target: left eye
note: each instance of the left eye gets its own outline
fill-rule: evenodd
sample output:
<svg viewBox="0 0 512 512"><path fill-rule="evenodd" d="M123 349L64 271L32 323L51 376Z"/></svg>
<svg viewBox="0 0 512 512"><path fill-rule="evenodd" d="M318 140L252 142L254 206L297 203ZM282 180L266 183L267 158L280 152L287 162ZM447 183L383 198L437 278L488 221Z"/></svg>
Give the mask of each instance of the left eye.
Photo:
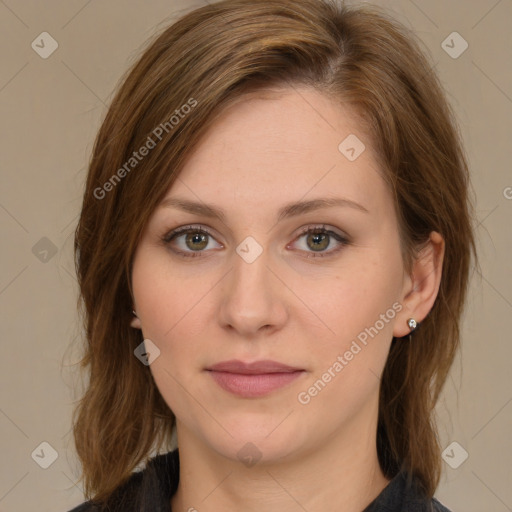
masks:
<svg viewBox="0 0 512 512"><path fill-rule="evenodd" d="M323 257L339 251L343 246L348 245L349 242L347 238L331 230L326 229L324 225L321 227L310 227L305 229L297 239L298 240L303 238L307 248L313 249L313 253L306 257ZM338 243L338 247L329 251L325 251L331 244L331 239L333 239ZM314 253L321 251L318 255Z"/></svg>
<svg viewBox="0 0 512 512"><path fill-rule="evenodd" d="M349 244L349 240L345 236L328 229L324 226L306 227L295 240L300 240L304 238L306 245L306 249L300 250L309 254L305 257L325 257L341 250L344 246ZM184 257L197 257L202 255L208 247L210 239L214 240L212 234L207 230L200 226L187 226L171 231L162 237L162 241L165 245L172 246L171 242L174 242L184 238L185 247L181 247L177 249L171 248L172 251ZM331 244L331 238L337 242L338 246L334 249L327 251L326 250Z"/></svg>
<svg viewBox="0 0 512 512"><path fill-rule="evenodd" d="M179 239L185 236L185 250L183 248L177 249L171 248L171 250L180 255L188 257L196 257L201 256L201 252L209 245L209 238L214 239L210 232L201 227L189 226L179 228L166 234L162 239L165 245L172 246L171 242ZM187 251L186 249L192 247L192 251Z"/></svg>

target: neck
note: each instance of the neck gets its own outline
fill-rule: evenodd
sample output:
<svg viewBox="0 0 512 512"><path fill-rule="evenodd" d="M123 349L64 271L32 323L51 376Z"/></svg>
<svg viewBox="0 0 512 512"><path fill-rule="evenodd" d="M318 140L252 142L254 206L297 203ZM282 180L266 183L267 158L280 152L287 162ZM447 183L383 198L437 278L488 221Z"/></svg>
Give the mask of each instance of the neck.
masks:
<svg viewBox="0 0 512 512"><path fill-rule="evenodd" d="M237 460L231 460L210 449L178 424L179 453L180 457L180 481L177 491L171 500L172 512L216 512L226 510L281 512L296 511L301 509L313 512L331 509L347 512L360 512L375 499L390 481L382 472L378 461L376 447L376 429L355 429L342 435L336 434L321 446L315 446L307 452L289 456L284 459L260 462L250 467Z"/></svg>

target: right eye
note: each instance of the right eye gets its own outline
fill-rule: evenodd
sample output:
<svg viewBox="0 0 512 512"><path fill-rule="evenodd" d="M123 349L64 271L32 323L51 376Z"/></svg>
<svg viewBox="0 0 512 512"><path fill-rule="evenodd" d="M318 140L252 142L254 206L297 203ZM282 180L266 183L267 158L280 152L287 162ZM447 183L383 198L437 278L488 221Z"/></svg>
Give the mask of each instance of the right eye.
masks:
<svg viewBox="0 0 512 512"><path fill-rule="evenodd" d="M167 233L162 237L162 241L165 245L170 246L172 251L185 257L200 257L202 252L209 247L210 237L213 241L213 235L201 226L191 226L184 226L171 231ZM172 246L176 241L180 241L182 245L178 244L178 249L173 248Z"/></svg>

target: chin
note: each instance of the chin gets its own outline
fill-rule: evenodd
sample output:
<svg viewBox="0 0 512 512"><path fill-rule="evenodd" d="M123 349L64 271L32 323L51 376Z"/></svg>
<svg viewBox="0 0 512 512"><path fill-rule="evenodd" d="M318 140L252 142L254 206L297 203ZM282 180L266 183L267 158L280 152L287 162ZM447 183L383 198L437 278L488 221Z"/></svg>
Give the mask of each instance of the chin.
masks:
<svg viewBox="0 0 512 512"><path fill-rule="evenodd" d="M231 461L249 468L256 464L260 466L265 465L270 466L280 461L288 459L294 455L296 450L294 446L286 445L284 439L277 447L276 443L270 443L266 440L256 440L256 442L250 441L246 439L241 439L226 446L219 446L215 447L217 452Z"/></svg>
<svg viewBox="0 0 512 512"><path fill-rule="evenodd" d="M294 458L308 438L302 439L303 433L300 428L294 428L293 424L284 425L289 419L280 424L282 417L277 421L262 421L258 422L253 420L239 421L235 424L231 422L231 426L225 425L226 429L231 433L232 437L223 430L222 440L217 437L213 439L205 439L212 449L221 455L235 462L241 462L249 468L256 463L260 464L270 464L281 460Z"/></svg>

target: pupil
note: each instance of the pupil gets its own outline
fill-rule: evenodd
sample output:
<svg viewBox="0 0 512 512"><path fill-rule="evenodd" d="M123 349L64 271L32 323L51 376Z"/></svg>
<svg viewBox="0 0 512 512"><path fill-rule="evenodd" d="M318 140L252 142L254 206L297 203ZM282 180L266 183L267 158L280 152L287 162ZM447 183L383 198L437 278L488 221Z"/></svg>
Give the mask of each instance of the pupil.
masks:
<svg viewBox="0 0 512 512"><path fill-rule="evenodd" d="M323 241L324 243L327 238L327 234L318 233L317 234L313 234L312 237L314 241L314 249L324 249L326 248L326 244L320 245ZM320 241L320 244L316 243Z"/></svg>
<svg viewBox="0 0 512 512"><path fill-rule="evenodd" d="M206 235L197 233L193 234L189 234L187 238L187 242L191 242L192 245L199 244L201 244L200 247L190 248L193 249L203 249L205 248L207 244L206 239Z"/></svg>

